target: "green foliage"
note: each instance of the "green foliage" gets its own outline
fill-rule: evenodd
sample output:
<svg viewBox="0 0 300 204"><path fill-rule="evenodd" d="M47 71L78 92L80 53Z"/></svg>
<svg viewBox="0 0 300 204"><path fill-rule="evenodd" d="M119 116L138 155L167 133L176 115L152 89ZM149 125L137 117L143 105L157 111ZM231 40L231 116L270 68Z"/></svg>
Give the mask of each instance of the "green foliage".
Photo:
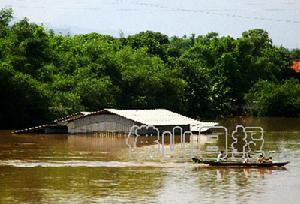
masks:
<svg viewBox="0 0 300 204"><path fill-rule="evenodd" d="M118 89L112 84L111 80L107 77L105 78L98 79L94 78L85 78L80 80L76 86L76 93L80 96L81 102L81 103L85 108L86 106L86 111L92 111L97 110L102 108L113 107L116 105L116 96L118 92Z"/></svg>
<svg viewBox="0 0 300 204"><path fill-rule="evenodd" d="M121 83L120 87L122 91L120 93L119 103L118 105L123 108L150 108L163 107L178 110L180 110L182 102L185 83L183 80L178 77L176 71L166 67L162 60L159 57L149 56L145 49L134 50L129 47L127 47L116 53L116 55L121 72Z"/></svg>
<svg viewBox="0 0 300 204"><path fill-rule="evenodd" d="M161 59L166 60L166 47L165 45L169 44L169 40L167 36L162 34L158 32L146 31L147 32L142 32L138 34L131 36L128 37L128 44L133 48L139 49L140 48L146 48L147 52L150 54L159 56Z"/></svg>
<svg viewBox="0 0 300 204"><path fill-rule="evenodd" d="M11 9L1 9L0 12L0 38L1 38L7 35L8 31L10 21L11 22L13 15L13 10Z"/></svg>
<svg viewBox="0 0 300 204"><path fill-rule="evenodd" d="M29 75L14 71L11 66L4 63L0 64L0 99L1 97L0 104L0 114L1 128L9 128L30 125L37 122L45 122L48 118L49 114L48 110L49 102L44 85L34 79Z"/></svg>
<svg viewBox="0 0 300 204"><path fill-rule="evenodd" d="M170 38L158 32L147 31L126 37L115 38L111 36L92 33L83 35L65 36L57 34L52 30L46 30L43 26L32 23L26 18L16 22L12 22L13 13L11 9L1 9L0 15L0 123L2 128L22 127L49 120L79 111L92 111L108 107L129 109L166 108L194 117L212 118L218 116L244 114L244 105L252 98L259 102L253 106L253 113L260 115L275 115L296 116L299 94L296 90L299 85L294 81L285 81L292 77L299 78L299 74L292 71L290 67L292 60L300 58L299 49L290 51L282 47L273 46L267 32L260 29L245 31L238 40L226 35L221 37L216 33L210 33L202 36L178 37L174 36ZM289 101L282 101L281 95ZM270 94L265 99L263 94ZM273 89L278 91L271 95Z"/></svg>
<svg viewBox="0 0 300 204"><path fill-rule="evenodd" d="M281 84L277 84L266 81L259 81L250 89L249 93L245 95L247 102L247 107L248 111L250 111L254 114L260 116L293 116L295 117L300 116L300 82L295 79L291 80L287 80Z"/></svg>

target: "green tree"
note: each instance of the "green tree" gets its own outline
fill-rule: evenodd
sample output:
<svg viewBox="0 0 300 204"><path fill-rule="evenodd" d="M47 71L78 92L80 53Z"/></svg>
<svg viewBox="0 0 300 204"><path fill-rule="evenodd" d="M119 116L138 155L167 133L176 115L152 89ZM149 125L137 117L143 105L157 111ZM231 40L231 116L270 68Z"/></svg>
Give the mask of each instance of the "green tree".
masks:
<svg viewBox="0 0 300 204"><path fill-rule="evenodd" d="M255 115L262 116L283 116L296 117L300 115L300 82L295 79L287 80L281 84L278 84L266 81L259 81L250 89L249 93L244 96L247 102L246 110L251 113Z"/></svg>
<svg viewBox="0 0 300 204"><path fill-rule="evenodd" d="M0 120L1 128L12 128L29 126L43 122L47 121L49 114L48 105L49 107L49 101L47 96L47 92L44 85L34 79L29 75L14 71L11 66L4 63L0 64L0 93L1 97L0 104Z"/></svg>

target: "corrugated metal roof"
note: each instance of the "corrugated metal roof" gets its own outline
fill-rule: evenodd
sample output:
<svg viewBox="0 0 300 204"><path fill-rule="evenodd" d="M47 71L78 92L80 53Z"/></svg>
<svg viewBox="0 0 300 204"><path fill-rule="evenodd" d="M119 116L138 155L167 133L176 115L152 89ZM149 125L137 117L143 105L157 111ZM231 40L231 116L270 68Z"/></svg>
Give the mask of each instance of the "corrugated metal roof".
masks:
<svg viewBox="0 0 300 204"><path fill-rule="evenodd" d="M212 126L217 125L217 123L211 122L201 122L196 120L165 109L140 110L126 110L108 109L104 109L107 111L121 116L134 121L137 122L147 125L161 126L172 125L172 126L176 125L180 126L181 125L188 125L200 127L205 126Z"/></svg>

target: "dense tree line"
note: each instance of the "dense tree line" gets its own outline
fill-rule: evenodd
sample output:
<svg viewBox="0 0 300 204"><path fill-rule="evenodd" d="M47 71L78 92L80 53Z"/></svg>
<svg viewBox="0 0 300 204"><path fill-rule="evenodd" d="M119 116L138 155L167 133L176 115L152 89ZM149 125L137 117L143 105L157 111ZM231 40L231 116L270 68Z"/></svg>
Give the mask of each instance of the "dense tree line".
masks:
<svg viewBox="0 0 300 204"><path fill-rule="evenodd" d="M236 39L229 36L220 36L216 33L210 33L206 35L185 37L169 37L160 33L148 31L125 37L115 37L93 33L75 36L58 34L26 19L12 22L12 9L1 9L0 14L0 119L1 128L23 127L51 120L58 117L80 111L92 111L108 107L124 109L165 108L185 114L192 117L211 118L219 116L237 115L246 113L267 116L299 116L300 97L299 76L289 68L292 60L300 58L300 50L290 50L273 45L268 33L260 29L245 31L240 38Z"/></svg>

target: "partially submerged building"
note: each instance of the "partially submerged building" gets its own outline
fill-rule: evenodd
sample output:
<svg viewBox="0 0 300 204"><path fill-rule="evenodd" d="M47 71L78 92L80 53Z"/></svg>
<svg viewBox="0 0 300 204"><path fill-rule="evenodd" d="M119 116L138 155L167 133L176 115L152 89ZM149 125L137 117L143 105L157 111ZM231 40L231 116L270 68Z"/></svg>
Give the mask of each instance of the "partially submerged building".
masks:
<svg viewBox="0 0 300 204"><path fill-rule="evenodd" d="M83 112L76 114L71 115L64 118L58 119L54 121L57 125L61 127L63 126L67 127L67 132L71 134L84 133L108 132L123 133L128 134L130 131L133 125L140 126L144 125L149 126L154 126L158 129L160 133L164 131L171 131L177 126L181 127L183 131L203 131L207 130L206 126L214 126L218 124L214 122L202 122L193 119L165 109L139 110L128 110L108 109L104 109L99 111L93 112Z"/></svg>

